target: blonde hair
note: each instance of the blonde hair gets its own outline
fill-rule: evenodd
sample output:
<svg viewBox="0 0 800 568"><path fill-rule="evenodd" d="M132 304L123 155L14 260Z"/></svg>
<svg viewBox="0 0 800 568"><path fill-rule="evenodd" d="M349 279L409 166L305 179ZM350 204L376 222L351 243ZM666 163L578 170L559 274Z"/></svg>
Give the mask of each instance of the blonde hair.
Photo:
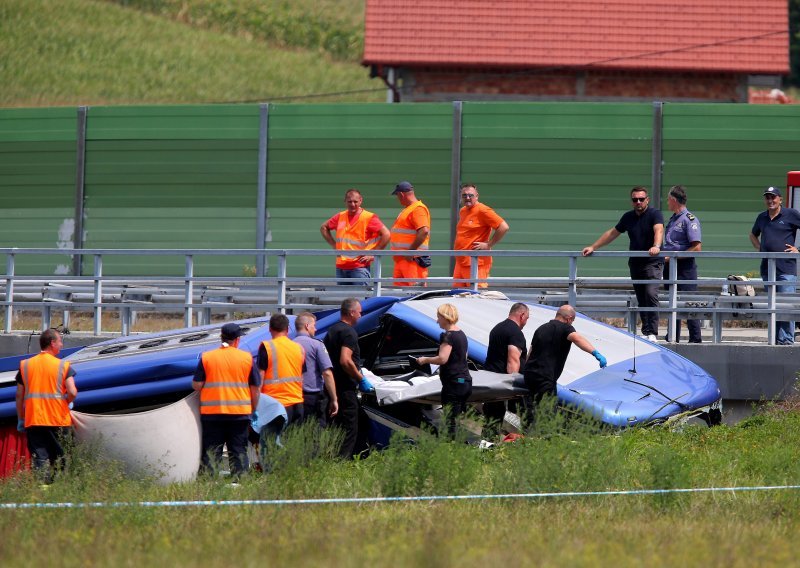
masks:
<svg viewBox="0 0 800 568"><path fill-rule="evenodd" d="M441 316L446 320L452 324L454 324L458 321L459 317L457 308L454 305L447 303L440 305L437 309L437 314Z"/></svg>

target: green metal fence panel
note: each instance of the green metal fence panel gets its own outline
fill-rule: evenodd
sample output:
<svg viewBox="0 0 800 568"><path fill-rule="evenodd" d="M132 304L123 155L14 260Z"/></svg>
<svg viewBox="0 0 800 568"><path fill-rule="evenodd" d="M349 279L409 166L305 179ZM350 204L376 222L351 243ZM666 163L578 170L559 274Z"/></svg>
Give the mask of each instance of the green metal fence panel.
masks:
<svg viewBox="0 0 800 568"><path fill-rule="evenodd" d="M319 227L332 215L344 209L344 194L348 188L358 188L364 196L364 207L378 214L389 228L400 210L396 197L390 195L397 181L408 180L414 184L417 196L431 208L432 222L431 248L449 248L450 159L452 140L452 106L447 104L391 105L371 104L271 105L269 116L269 147L267 172L268 244L269 248L323 248L327 246L320 236ZM290 276L333 276L333 258L310 258L290 264ZM448 269L446 261L434 262L430 275L445 275ZM275 275L275 266L270 266L269 275ZM385 267L391 275L391 261Z"/></svg>
<svg viewBox="0 0 800 568"><path fill-rule="evenodd" d="M464 103L462 126L461 181L478 183L481 201L496 209L509 223L510 230L500 247L513 250L577 250L592 243L602 232L615 225L622 213L630 208L629 189L637 185L649 185L651 177L653 110L648 104L555 103ZM533 266L508 259L499 259L491 272L496 276L513 276L566 274L562 260L540 260ZM628 275L626 264L613 259L587 259L579 263L579 274L592 275L607 274ZM623 235L607 249L627 249L628 239Z"/></svg>
<svg viewBox="0 0 800 568"><path fill-rule="evenodd" d="M26 248L67 248L72 247L76 167L76 110L67 108L52 109L8 109L0 112L0 194L2 198L3 220L0 224L0 246ZM62 255L21 258L16 267L17 274L64 274L70 272L71 258Z"/></svg>
<svg viewBox="0 0 800 568"><path fill-rule="evenodd" d="M256 207L258 172L258 138L259 118L257 105L224 105L220 106L104 107L89 109L86 147L85 248L223 248L236 249L256 247ZM184 260L158 256L151 258L118 258L103 267L106 274L184 274ZM195 270L196 275L226 275L242 273L256 262L250 257L229 256L197 259ZM84 258L83 272L92 271L91 258Z"/></svg>
<svg viewBox="0 0 800 568"><path fill-rule="evenodd" d="M786 187L786 172L800 168L800 105L729 105L668 103L664 105L663 142L663 195L672 185L681 184L687 187L688 206L702 222L704 250L719 250L752 251L748 236L757 214L765 209L762 191L770 185ZM700 268L701 276L724 276L728 274L758 273L758 263L732 262L708 259Z"/></svg>

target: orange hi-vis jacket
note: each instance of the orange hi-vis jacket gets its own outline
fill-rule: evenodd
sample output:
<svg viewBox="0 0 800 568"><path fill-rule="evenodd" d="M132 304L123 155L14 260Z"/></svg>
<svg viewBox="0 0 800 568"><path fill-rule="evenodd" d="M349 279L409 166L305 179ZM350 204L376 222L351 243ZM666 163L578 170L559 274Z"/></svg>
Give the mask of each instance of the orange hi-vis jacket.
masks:
<svg viewBox="0 0 800 568"><path fill-rule="evenodd" d="M380 239L378 234L371 238L367 239L367 229L370 221L375 214L366 210L362 210L358 217L352 225L349 224L349 218L348 213L346 210L339 213L336 231L336 250L371 250L375 248ZM344 270L348 270L368 266L364 263L358 262L355 257L350 257L341 255L336 258L336 267Z"/></svg>
<svg viewBox="0 0 800 568"><path fill-rule="evenodd" d="M251 397L249 387L249 379L252 371L253 359L249 353L234 347L224 346L217 349L203 353L201 359L206 379L200 392L200 411L202 415L249 415L252 411Z"/></svg>
<svg viewBox="0 0 800 568"><path fill-rule="evenodd" d="M411 245L417 236L417 229L421 226L426 226L430 227L430 213L426 205L419 200L413 203L401 211L391 229L391 250L410 250ZM417 208L422 208L428 223L417 226L412 222L412 216ZM418 250L427 250L429 247L429 235L418 248ZM394 257L395 261L405 258L410 261L410 257Z"/></svg>
<svg viewBox="0 0 800 568"><path fill-rule="evenodd" d="M285 336L281 336L262 342L268 354L268 365L263 375L261 392L272 397L286 407L303 402L303 394L302 390L303 380L303 367L305 359L305 352L302 346Z"/></svg>
<svg viewBox="0 0 800 568"><path fill-rule="evenodd" d="M59 359L46 351L41 353L20 363L20 373L25 390L24 397L25 419L25 427L38 426L63 427L70 426L72 421L68 406L65 383L70 366L70 362Z"/></svg>

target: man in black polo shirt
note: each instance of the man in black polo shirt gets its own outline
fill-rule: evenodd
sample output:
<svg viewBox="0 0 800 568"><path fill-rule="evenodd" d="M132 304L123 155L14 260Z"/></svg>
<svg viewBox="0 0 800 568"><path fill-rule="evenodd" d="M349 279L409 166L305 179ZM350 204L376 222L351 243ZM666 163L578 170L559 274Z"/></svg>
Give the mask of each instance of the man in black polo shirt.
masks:
<svg viewBox="0 0 800 568"><path fill-rule="evenodd" d="M522 331L528 320L530 314L527 304L517 302L511 306L508 317L493 328L490 333L484 370L500 373L518 373L525 361L526 347L526 341ZM483 436L487 438L497 435L504 418L506 410L506 401L491 401L483 403L483 411L486 422L486 426Z"/></svg>
<svg viewBox="0 0 800 568"><path fill-rule="evenodd" d="M782 208L782 191L776 187L770 187L762 193L767 206L767 210L759 214L749 236L751 242L755 248L761 252L787 252L798 253L798 249L795 244L796 233L800 225L800 212L794 208ZM776 292L783 293L794 293L797 276L796 260L792 259L776 259L776 281L786 281L786 285L776 286ZM792 345L794 341L795 322L779 321L776 327L776 343L780 345ZM768 280L768 259L762 259L760 269L762 280Z"/></svg>
<svg viewBox="0 0 800 568"><path fill-rule="evenodd" d="M591 246L585 247L582 251L583 256L589 256L597 249L614 241L620 234L627 232L630 239L629 251L649 251L650 258L628 258L631 280L662 280L664 261L659 255L664 231L664 221L660 210L649 207L649 199L646 187L638 186L631 189L632 210L624 213L617 225L602 234ZM633 284L639 307L646 308L658 308L658 284ZM640 312L642 334L649 340L655 342L658 335L658 313L654 311Z"/></svg>

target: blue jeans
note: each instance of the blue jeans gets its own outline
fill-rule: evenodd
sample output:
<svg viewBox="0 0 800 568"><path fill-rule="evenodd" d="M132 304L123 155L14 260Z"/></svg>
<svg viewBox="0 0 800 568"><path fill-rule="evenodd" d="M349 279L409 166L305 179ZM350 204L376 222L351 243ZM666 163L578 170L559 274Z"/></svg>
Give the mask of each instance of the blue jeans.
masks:
<svg viewBox="0 0 800 568"><path fill-rule="evenodd" d="M778 321L776 324L776 343L780 345L792 345L794 342L795 321ZM795 293L795 283L797 280L797 275L793 274L778 273L776 276L776 281L784 281L790 283L785 285L775 285L776 293ZM767 275L763 271L761 275L763 280L767 280Z"/></svg>
<svg viewBox="0 0 800 568"><path fill-rule="evenodd" d="M367 266L362 268L348 269L344 269L336 268L336 279L353 278L365 278L365 281L343 281L341 280L337 283L344 285L351 285L368 286L368 279L371 278L370 270Z"/></svg>

